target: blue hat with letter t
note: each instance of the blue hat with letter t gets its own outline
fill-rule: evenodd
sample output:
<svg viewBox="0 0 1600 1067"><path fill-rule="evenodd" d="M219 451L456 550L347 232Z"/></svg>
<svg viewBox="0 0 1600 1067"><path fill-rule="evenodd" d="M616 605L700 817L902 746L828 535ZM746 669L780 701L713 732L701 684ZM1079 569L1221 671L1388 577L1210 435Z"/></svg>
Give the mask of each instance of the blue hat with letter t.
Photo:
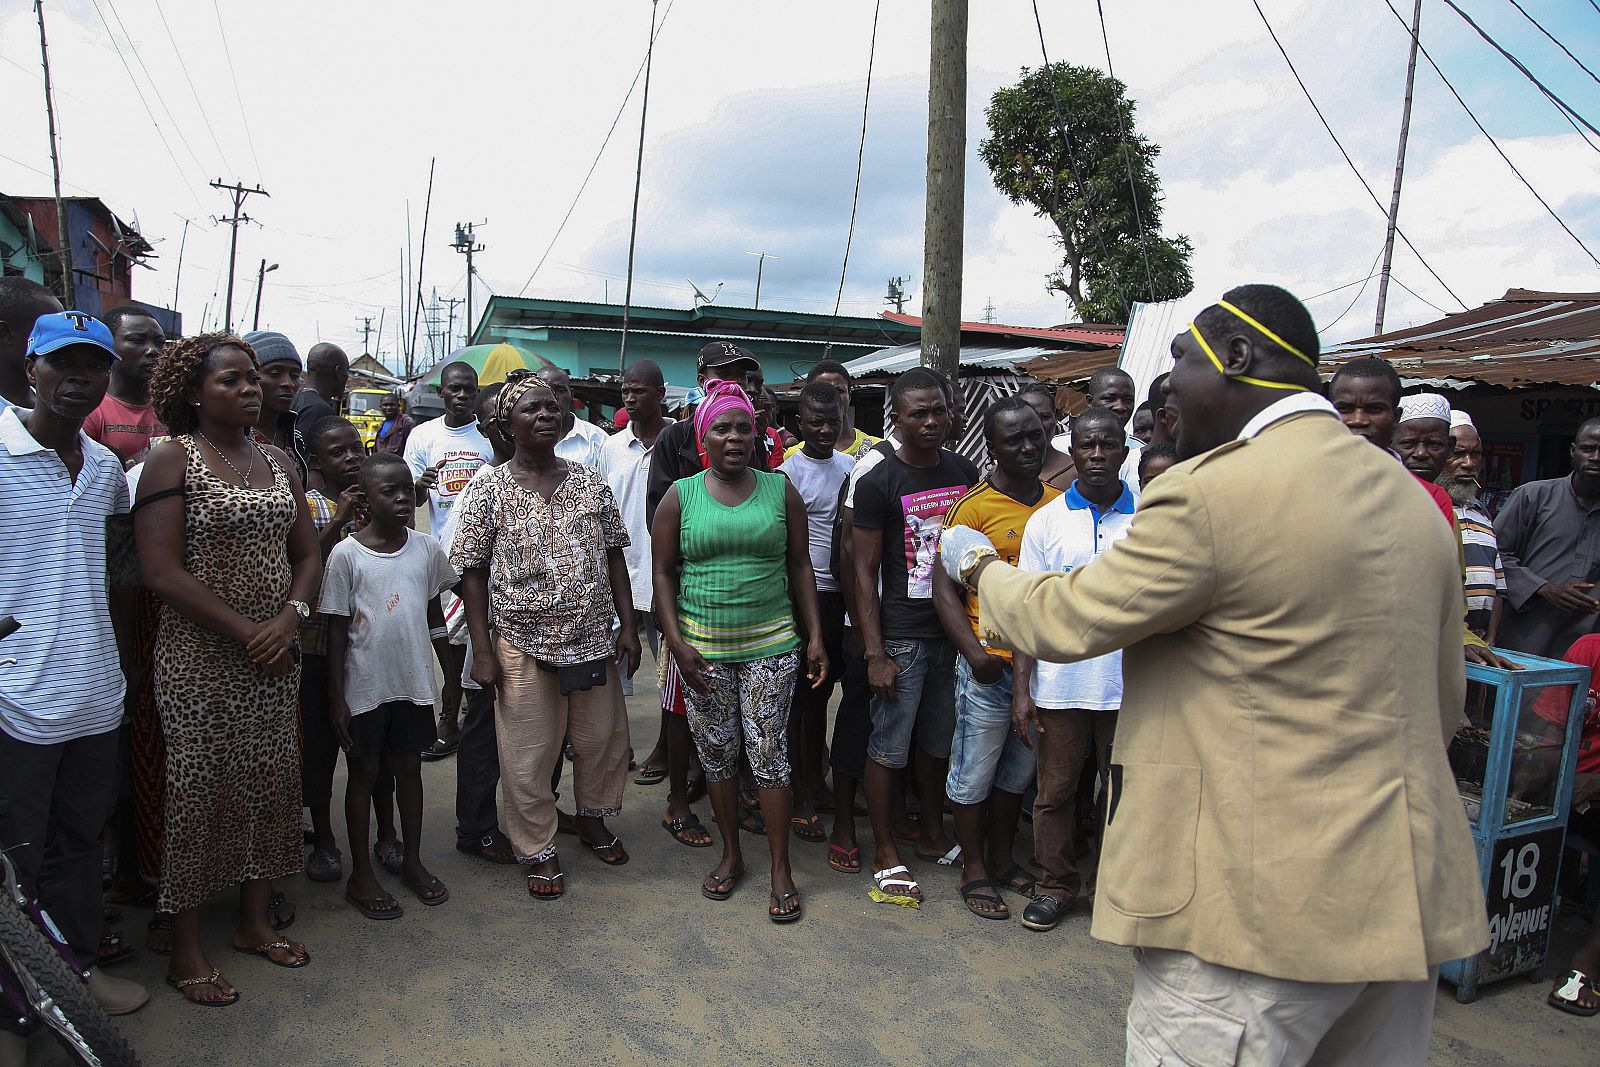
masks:
<svg viewBox="0 0 1600 1067"><path fill-rule="evenodd" d="M77 311L67 311L39 316L28 338L25 355L30 359L76 345L90 345L101 349L113 359L119 358L115 350L112 333L106 325L88 314Z"/></svg>

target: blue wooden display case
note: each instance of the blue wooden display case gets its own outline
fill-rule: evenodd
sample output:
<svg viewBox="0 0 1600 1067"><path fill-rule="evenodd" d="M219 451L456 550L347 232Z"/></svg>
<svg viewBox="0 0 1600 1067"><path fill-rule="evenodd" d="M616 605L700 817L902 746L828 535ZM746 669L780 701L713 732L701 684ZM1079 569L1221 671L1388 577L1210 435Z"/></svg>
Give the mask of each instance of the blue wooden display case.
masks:
<svg viewBox="0 0 1600 1067"><path fill-rule="evenodd" d="M1542 979L1554 920L1554 904L1573 786L1579 738L1589 695L1589 670L1583 666L1497 649L1498 654L1523 666L1518 672L1467 663L1467 697L1463 720L1449 747L1449 759L1469 816L1486 895L1490 934L1489 948L1475 956L1442 965L1442 976L1456 986L1456 999L1464 1004L1476 999L1478 985L1519 973Z"/></svg>

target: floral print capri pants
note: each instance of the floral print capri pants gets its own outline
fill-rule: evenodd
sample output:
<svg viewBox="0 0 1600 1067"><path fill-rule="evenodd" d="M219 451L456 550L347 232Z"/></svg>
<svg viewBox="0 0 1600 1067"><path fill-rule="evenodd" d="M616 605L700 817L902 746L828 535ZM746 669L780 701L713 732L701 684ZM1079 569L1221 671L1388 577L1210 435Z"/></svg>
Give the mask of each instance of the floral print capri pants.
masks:
<svg viewBox="0 0 1600 1067"><path fill-rule="evenodd" d="M741 741L758 789L785 788L790 782L790 767L787 755L786 726L799 663L796 651L747 662L710 662L703 675L710 692L702 695L685 685L688 723L708 782L722 781L738 776Z"/></svg>

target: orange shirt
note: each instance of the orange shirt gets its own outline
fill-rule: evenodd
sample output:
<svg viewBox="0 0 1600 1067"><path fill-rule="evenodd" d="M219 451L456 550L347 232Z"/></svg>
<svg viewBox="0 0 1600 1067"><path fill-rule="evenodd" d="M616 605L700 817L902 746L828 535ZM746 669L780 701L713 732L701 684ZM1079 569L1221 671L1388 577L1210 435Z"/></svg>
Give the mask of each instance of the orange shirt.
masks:
<svg viewBox="0 0 1600 1067"><path fill-rule="evenodd" d="M995 547L1001 559L1014 567L1018 563L1023 533L1029 518L1043 506L1061 495L1063 491L1041 482L1043 493L1031 506L1018 501L997 490L987 478L972 487L951 506L944 519L945 527L966 526L984 533ZM968 592L965 596L965 607L975 634L982 640L982 632L979 626L979 601L976 593ZM989 649L993 654L1011 662L1011 653L999 649Z"/></svg>

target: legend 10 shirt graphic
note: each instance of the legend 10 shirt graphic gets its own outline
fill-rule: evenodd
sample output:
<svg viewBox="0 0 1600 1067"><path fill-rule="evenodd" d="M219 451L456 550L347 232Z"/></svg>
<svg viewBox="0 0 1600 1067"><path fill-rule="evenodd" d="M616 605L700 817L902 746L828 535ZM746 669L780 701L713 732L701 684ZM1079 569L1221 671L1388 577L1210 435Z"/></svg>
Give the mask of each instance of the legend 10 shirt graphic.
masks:
<svg viewBox="0 0 1600 1067"><path fill-rule="evenodd" d="M437 468L437 479L429 494L430 531L442 531L449 510L478 469L492 458L492 447L473 421L458 427L448 427L442 417L420 424L412 431L406 445L405 458L414 478L420 479L428 468Z"/></svg>
<svg viewBox="0 0 1600 1067"><path fill-rule="evenodd" d="M856 490L854 523L857 528L881 531L883 549L881 566L882 592L881 629L885 639L940 639L944 634L932 601L933 577L939 538L947 511L978 479L977 467L962 457L941 449L938 465L926 468L913 466L891 454L860 481Z"/></svg>

